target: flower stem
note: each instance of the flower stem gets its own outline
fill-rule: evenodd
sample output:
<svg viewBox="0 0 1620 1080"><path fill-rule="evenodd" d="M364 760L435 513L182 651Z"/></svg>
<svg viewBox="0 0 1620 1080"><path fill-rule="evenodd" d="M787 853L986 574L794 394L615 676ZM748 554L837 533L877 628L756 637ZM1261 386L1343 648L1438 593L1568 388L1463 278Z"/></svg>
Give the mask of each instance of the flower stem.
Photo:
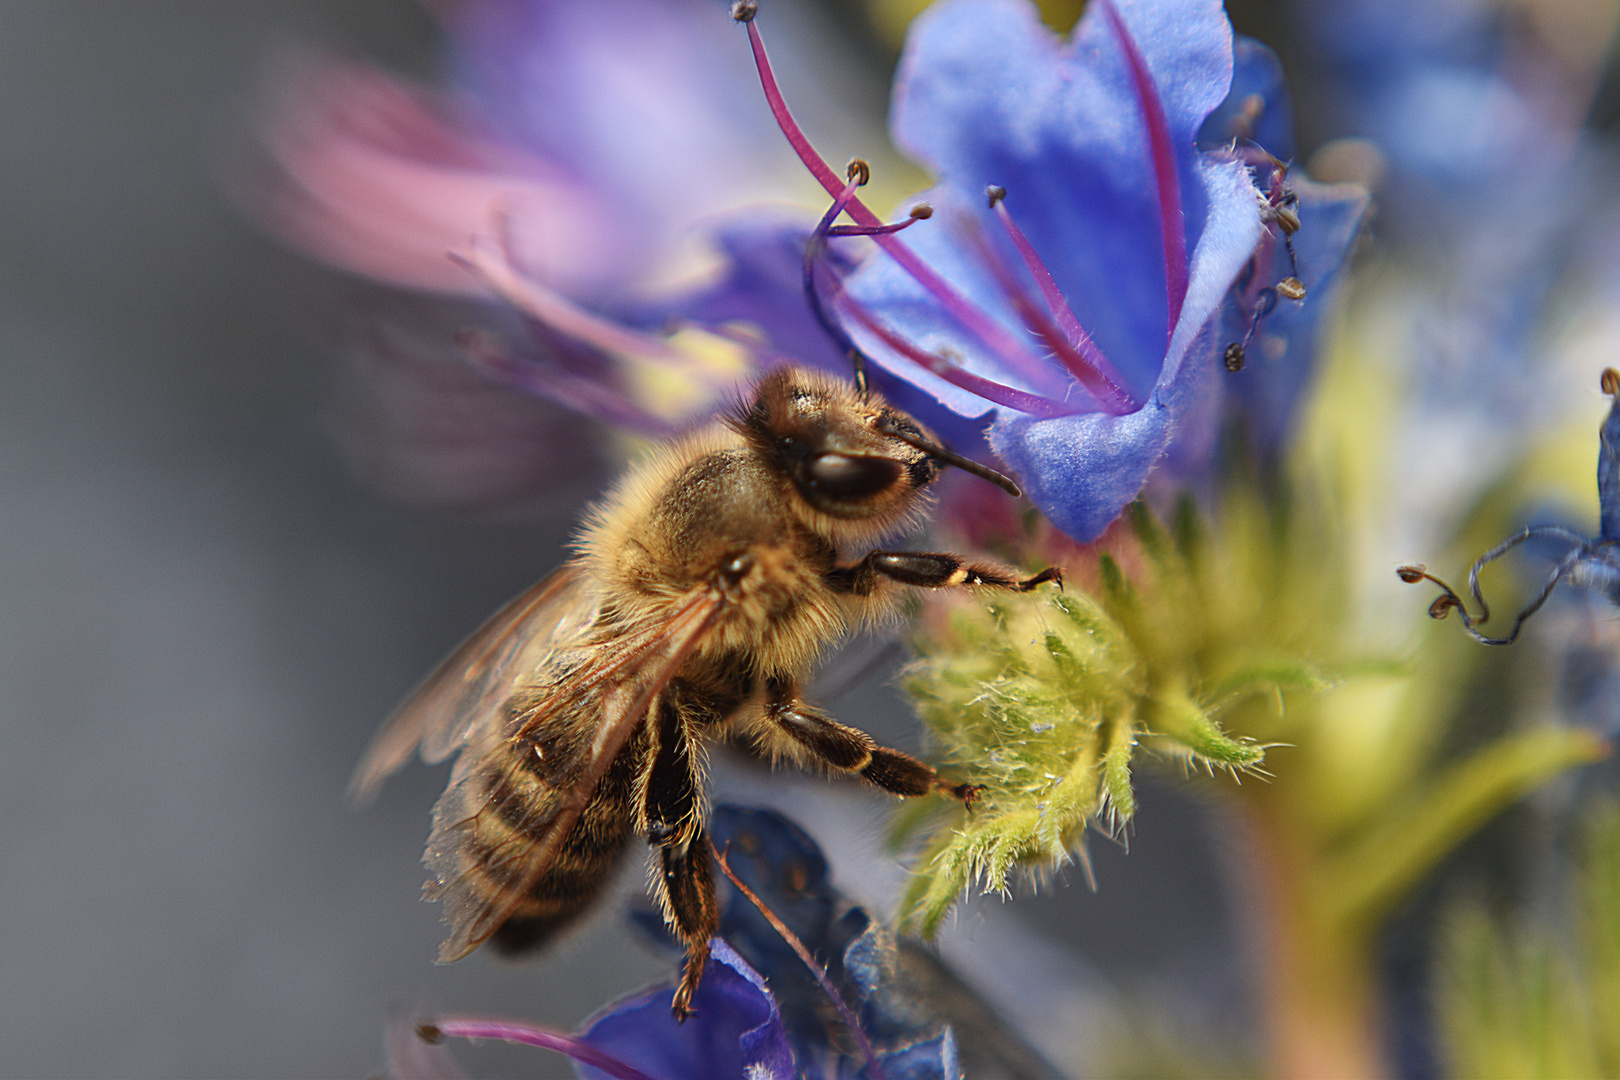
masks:
<svg viewBox="0 0 1620 1080"><path fill-rule="evenodd" d="M1376 1018L1372 940L1366 932L1336 925L1324 917L1324 906L1307 880L1311 854L1300 849L1299 829L1288 824L1285 800L1263 796L1235 799L1249 844L1241 878L1252 892L1241 907L1250 920L1249 933L1258 951L1258 995L1266 1021L1265 1046L1270 1075L1285 1080L1340 1080L1350 1076L1372 1080L1387 1075Z"/></svg>

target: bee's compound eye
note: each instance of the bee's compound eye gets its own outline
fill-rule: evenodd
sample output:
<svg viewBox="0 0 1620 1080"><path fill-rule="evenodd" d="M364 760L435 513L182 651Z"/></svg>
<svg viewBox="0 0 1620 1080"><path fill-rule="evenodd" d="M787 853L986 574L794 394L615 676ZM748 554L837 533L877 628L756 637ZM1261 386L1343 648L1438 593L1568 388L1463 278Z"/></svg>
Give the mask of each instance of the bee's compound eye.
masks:
<svg viewBox="0 0 1620 1080"><path fill-rule="evenodd" d="M828 498L840 500L856 500L869 497L889 489L898 483L904 471L902 463L891 458L846 455L837 453L825 453L816 456L807 463L805 474L807 486Z"/></svg>

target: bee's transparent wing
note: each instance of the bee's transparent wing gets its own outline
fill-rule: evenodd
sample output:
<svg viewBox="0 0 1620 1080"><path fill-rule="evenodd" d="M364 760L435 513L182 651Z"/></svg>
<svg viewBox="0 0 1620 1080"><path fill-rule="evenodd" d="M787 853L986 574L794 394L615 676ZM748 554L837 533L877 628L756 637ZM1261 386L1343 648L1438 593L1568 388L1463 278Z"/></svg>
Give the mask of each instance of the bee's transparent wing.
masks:
<svg viewBox="0 0 1620 1080"><path fill-rule="evenodd" d="M440 762L482 735L499 735L504 721L503 706L519 684L541 666L548 655L580 637L594 623L598 605L588 578L577 563L568 563L508 603L459 646L395 709L379 730L361 760L350 783L349 797L357 802L370 799L385 779L419 750L424 762Z"/></svg>
<svg viewBox="0 0 1620 1080"><path fill-rule="evenodd" d="M525 707L508 736L461 757L451 783L434 808L434 827L423 859L437 879L426 890L427 898L442 900L450 934L439 950L440 963L459 959L491 936L532 892L593 797L601 781L637 728L647 720L668 684L719 619L725 602L718 590L705 588L696 591L667 617L652 625L625 628L606 640L585 644L564 676L543 689L543 696ZM552 763L556 772L570 777L567 789L546 789L534 795L518 818L503 814L497 793L534 785L534 777L524 775L518 756L525 751L524 735L560 724L570 728L583 711L594 721L589 742L580 741L577 761Z"/></svg>

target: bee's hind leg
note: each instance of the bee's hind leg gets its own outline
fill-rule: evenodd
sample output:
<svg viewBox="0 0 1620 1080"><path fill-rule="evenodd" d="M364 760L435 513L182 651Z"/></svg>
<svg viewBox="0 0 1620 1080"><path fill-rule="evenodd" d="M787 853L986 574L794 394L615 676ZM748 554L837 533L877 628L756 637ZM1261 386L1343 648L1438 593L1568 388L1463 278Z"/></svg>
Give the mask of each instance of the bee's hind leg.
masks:
<svg viewBox="0 0 1620 1080"><path fill-rule="evenodd" d="M642 802L643 829L658 851L659 864L654 887L666 921L685 946L686 958L681 981L672 1000L672 1014L681 1022L691 1015L691 1000L698 987L710 952L709 942L719 929L719 914L706 834L701 819L700 781L694 764L695 750L690 728L680 702L671 696L658 706L658 743L647 778Z"/></svg>
<svg viewBox="0 0 1620 1080"><path fill-rule="evenodd" d="M691 1015L691 1000L699 985L710 951L710 940L719 930L719 917L707 838L700 826L683 851L672 845L663 846L660 852L661 862L660 887L666 918L682 939L686 954L681 981L673 997L671 1009L676 1019L683 1022Z"/></svg>
<svg viewBox="0 0 1620 1080"><path fill-rule="evenodd" d="M768 698L763 712L768 728L759 733L767 747L801 760L809 760L839 771L855 773L881 789L900 796L913 797L938 791L969 804L980 789L973 785L953 785L939 777L932 767L900 751L878 745L867 733L836 721L798 699L795 685L781 680L769 680L767 687Z"/></svg>

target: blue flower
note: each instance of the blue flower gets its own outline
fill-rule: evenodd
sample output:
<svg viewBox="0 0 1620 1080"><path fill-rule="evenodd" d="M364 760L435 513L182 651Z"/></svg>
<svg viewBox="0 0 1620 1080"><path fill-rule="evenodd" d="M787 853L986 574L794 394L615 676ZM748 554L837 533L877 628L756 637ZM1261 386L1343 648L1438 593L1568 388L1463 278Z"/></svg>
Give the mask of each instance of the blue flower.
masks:
<svg viewBox="0 0 1620 1080"><path fill-rule="evenodd" d="M549 1049L570 1056L584 1080L777 1080L829 1076L851 1080L961 1080L966 1064L989 1074L1057 1075L926 950L898 938L842 897L829 881L826 861L816 842L797 825L773 811L718 804L710 815L709 830L732 874L757 897L760 907L737 888L729 890L691 1018L682 1025L670 1016L673 982L625 997L600 1010L574 1035L519 1022L469 1017L438 1018L415 1028L424 1038L498 1039ZM390 1040L390 1061L397 1076L416 1068L447 1077L460 1075L447 1055L422 1048L397 1025ZM678 952L657 912L634 911L633 920L654 942ZM972 1046L958 1047L957 1028L973 1032ZM812 973L795 947L805 949L820 970Z"/></svg>
<svg viewBox="0 0 1620 1080"><path fill-rule="evenodd" d="M930 951L896 936L842 896L829 879L827 862L816 842L794 822L771 810L716 804L709 818L710 834L731 869L792 936L809 952L822 972L818 979L756 905L736 888L725 890L720 935L767 979L800 1068L806 1076L834 1075L850 1080L881 1076L891 1080L954 1080L963 1073L1053 1076L1057 1072L980 1002ZM679 953L657 912L643 909L632 914L638 928L673 954ZM862 1033L852 1040L829 1002L829 987L850 1007ZM863 1041L879 1065L874 1071L864 1055ZM961 1031L970 1033L970 1045L960 1046Z"/></svg>
<svg viewBox="0 0 1620 1080"><path fill-rule="evenodd" d="M1479 616L1471 615L1459 594L1442 580L1428 573L1422 566L1400 566L1397 575L1410 585L1426 580L1440 586L1443 591L1430 607L1430 616L1440 620L1456 609L1467 633L1487 645L1509 645L1516 640L1525 621L1544 605L1560 580L1598 592L1612 604L1620 607L1620 371L1610 368L1602 372L1602 391L1615 399L1601 428L1597 471L1600 517L1599 537L1589 538L1560 526L1546 525L1529 527L1496 546L1477 559L1469 571L1469 589L1480 608ZM1491 615L1478 581L1482 568L1528 541L1552 541L1565 547L1538 593L1518 612L1507 634L1499 638L1483 635L1478 629Z"/></svg>
<svg viewBox="0 0 1620 1080"><path fill-rule="evenodd" d="M937 211L929 226L878 240L888 256L874 256L826 297L829 308L864 352L967 418L993 414L989 442L1053 522L1078 539L1095 537L1136 494L1196 412L1210 413L1220 398L1214 375L1231 288L1273 230L1249 164L1233 152L1200 152L1196 135L1233 85L1233 35L1218 0L1155 3L1097 0L1066 43L1052 35L1023 0L946 0L913 24L896 84L890 123L899 146L940 175L940 184L922 195ZM1327 200L1334 223L1323 230L1318 272L1336 267L1362 204L1360 194L1340 193ZM1314 225L1322 204L1301 200L1301 231Z"/></svg>

